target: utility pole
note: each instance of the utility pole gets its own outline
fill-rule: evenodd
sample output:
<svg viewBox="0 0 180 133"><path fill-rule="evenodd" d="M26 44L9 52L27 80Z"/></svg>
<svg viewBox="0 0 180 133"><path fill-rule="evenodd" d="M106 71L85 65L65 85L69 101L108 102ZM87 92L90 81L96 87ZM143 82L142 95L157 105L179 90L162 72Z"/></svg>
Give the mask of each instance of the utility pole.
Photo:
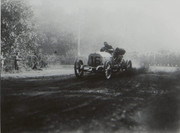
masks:
<svg viewBox="0 0 180 133"><path fill-rule="evenodd" d="M80 56L80 50L81 36L81 27L80 14L80 8L78 11L78 16L79 14L78 19L78 43L77 41L78 45L78 56Z"/></svg>
<svg viewBox="0 0 180 133"><path fill-rule="evenodd" d="M80 56L80 46L81 36L80 29L81 31L80 20L79 18L79 22L78 26L79 24L78 29L78 56Z"/></svg>

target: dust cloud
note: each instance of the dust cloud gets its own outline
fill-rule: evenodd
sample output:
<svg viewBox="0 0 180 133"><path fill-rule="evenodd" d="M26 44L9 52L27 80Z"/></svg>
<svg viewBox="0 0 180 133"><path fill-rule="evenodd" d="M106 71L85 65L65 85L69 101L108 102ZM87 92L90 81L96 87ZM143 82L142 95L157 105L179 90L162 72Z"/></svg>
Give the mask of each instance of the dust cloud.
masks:
<svg viewBox="0 0 180 133"><path fill-rule="evenodd" d="M80 31L81 37L81 53L86 54L87 52L91 52L99 50L102 46L104 41L106 41L114 47L121 47L129 51L136 51L140 52L145 51L157 51L162 49L167 50L180 50L180 24L180 9L179 7L180 1L176 0L172 1L164 0L154 0L150 1L146 0L135 0L137 1L129 0L102 0L94 1L80 0L76 1L70 0L31 0L30 2L35 12L38 22L42 23L46 23L52 25L56 27L60 30L66 30L72 33L78 37L78 31Z"/></svg>

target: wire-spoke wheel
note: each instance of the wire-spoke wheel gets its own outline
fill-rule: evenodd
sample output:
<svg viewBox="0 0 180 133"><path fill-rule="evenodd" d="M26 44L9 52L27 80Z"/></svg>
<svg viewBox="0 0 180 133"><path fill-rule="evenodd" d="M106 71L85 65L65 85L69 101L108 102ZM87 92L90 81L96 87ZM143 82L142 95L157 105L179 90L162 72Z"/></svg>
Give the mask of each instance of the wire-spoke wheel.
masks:
<svg viewBox="0 0 180 133"><path fill-rule="evenodd" d="M74 65L74 69L76 77L81 78L83 76L84 72L84 68L82 60L76 60Z"/></svg>
<svg viewBox="0 0 180 133"><path fill-rule="evenodd" d="M112 72L111 63L107 61L106 63L105 61L104 67L105 75L106 79L110 79L112 75Z"/></svg>

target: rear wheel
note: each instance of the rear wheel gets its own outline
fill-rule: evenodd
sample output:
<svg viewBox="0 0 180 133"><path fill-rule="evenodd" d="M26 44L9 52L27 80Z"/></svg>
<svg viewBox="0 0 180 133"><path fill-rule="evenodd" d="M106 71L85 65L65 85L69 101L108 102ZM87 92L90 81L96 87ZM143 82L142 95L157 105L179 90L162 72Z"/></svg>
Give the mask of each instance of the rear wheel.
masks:
<svg viewBox="0 0 180 133"><path fill-rule="evenodd" d="M106 79L110 79L112 75L112 70L111 63L107 61L106 63L105 61L104 67L105 75Z"/></svg>
<svg viewBox="0 0 180 133"><path fill-rule="evenodd" d="M84 72L84 68L82 60L76 60L74 66L74 70L76 77L81 78L83 76Z"/></svg>

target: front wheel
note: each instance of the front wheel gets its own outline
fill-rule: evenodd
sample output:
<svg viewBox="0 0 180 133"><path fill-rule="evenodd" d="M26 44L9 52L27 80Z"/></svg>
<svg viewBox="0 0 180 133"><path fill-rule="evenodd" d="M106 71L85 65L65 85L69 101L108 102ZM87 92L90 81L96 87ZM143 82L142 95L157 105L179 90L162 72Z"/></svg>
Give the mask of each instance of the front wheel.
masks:
<svg viewBox="0 0 180 133"><path fill-rule="evenodd" d="M81 78L84 74L84 68L82 60L76 60L74 66L74 70L76 77Z"/></svg>
<svg viewBox="0 0 180 133"><path fill-rule="evenodd" d="M105 75L106 79L110 79L112 75L112 70L111 63L107 61L106 63L105 61L104 67Z"/></svg>

